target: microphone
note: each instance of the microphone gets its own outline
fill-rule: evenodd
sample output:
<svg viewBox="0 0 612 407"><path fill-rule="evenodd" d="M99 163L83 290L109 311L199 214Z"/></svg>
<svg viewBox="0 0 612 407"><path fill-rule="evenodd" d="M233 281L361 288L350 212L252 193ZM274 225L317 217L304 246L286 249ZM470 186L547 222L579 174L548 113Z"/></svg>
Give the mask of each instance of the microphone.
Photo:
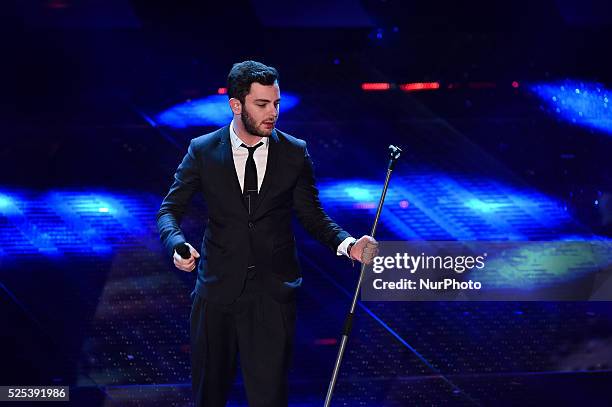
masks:
<svg viewBox="0 0 612 407"><path fill-rule="evenodd" d="M177 244L174 248L174 249L181 258L186 259L190 259L191 255L189 247L184 243L180 243L182 244Z"/></svg>
<svg viewBox="0 0 612 407"><path fill-rule="evenodd" d="M402 149L399 147L393 145L389 145L388 149L389 151L389 164L388 168L389 170L393 170L395 165L397 161L400 157L402 153Z"/></svg>

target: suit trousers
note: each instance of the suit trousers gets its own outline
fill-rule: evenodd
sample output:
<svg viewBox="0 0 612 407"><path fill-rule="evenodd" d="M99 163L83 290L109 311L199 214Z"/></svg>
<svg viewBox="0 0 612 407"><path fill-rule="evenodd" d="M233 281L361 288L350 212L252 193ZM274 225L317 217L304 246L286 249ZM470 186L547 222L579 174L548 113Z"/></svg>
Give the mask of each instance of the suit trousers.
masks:
<svg viewBox="0 0 612 407"><path fill-rule="evenodd" d="M285 303L280 303L268 295L263 289L256 273L250 272L240 295L233 303L227 305L210 302L194 292L190 320L192 386L196 407L220 407L226 405L228 394L235 377L238 354L249 407L275 407L288 406L288 372L292 356L295 328L296 305L295 300Z"/></svg>

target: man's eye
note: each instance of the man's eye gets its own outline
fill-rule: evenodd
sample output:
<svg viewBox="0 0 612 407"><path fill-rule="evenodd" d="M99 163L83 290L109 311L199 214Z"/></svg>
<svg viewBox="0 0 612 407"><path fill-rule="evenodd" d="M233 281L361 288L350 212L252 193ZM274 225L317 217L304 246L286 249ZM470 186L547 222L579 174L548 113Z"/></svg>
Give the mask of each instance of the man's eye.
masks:
<svg viewBox="0 0 612 407"><path fill-rule="evenodd" d="M266 104L257 104L257 106L262 107L266 106L264 105Z"/></svg>

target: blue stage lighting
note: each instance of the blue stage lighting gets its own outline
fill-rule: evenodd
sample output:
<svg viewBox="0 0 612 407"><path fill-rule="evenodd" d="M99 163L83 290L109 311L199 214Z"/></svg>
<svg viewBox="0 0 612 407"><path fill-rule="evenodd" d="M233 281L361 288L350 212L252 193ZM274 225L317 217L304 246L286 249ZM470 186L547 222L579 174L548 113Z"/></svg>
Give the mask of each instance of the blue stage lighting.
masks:
<svg viewBox="0 0 612 407"><path fill-rule="evenodd" d="M612 134L612 111L609 103L612 92L602 85L597 83L568 80L562 82L533 84L529 88L543 100L549 111L566 121Z"/></svg>
<svg viewBox="0 0 612 407"><path fill-rule="evenodd" d="M568 235L580 235L581 227L564 208L562 203L531 188L506 184L497 180L484 178L477 180L457 174L428 172L408 175L396 175L388 190L381 219L387 229L392 232L392 236L384 236L387 240L559 240ZM366 210L372 217L376 210L382 187L381 183L368 180L353 180L347 181L323 180L319 183L321 200L332 215L342 223L350 222L351 218L343 219L344 214L354 214L356 210Z"/></svg>
<svg viewBox="0 0 612 407"><path fill-rule="evenodd" d="M151 239L151 224L160 203L150 197L133 194L120 194L103 191L49 191L45 192L4 190L0 192L0 217L5 221L0 229L0 255L36 255L53 256L69 254L79 254L108 255L138 241L156 250L159 246L158 239Z"/></svg>
<svg viewBox="0 0 612 407"><path fill-rule="evenodd" d="M500 203L484 202L478 199L470 199L465 202L465 206L475 211L486 213L490 213L503 207L503 204Z"/></svg>
<svg viewBox="0 0 612 407"><path fill-rule="evenodd" d="M9 196L1 194L0 195L0 213L6 213L10 211L13 206L14 205L12 200Z"/></svg>
<svg viewBox="0 0 612 407"><path fill-rule="evenodd" d="M357 186L348 186L344 188L344 192L349 196L357 201L371 201L374 197L371 190L373 188L365 188Z"/></svg>

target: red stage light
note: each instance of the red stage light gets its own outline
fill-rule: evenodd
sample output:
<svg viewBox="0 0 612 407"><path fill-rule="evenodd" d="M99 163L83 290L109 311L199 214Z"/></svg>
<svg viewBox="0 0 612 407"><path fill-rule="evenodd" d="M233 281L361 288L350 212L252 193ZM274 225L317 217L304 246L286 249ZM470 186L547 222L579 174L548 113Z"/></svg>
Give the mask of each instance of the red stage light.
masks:
<svg viewBox="0 0 612 407"><path fill-rule="evenodd" d="M362 83L361 86L362 90L367 91L376 91L389 90L390 88L390 83L380 82L376 83Z"/></svg>
<svg viewBox="0 0 612 407"><path fill-rule="evenodd" d="M512 82L512 87L514 88L518 88L519 86L519 82L515 81Z"/></svg>
<svg viewBox="0 0 612 407"><path fill-rule="evenodd" d="M217 93L221 95L226 94L227 94L227 88L221 87L219 88L218 89Z"/></svg>
<svg viewBox="0 0 612 407"><path fill-rule="evenodd" d="M415 83L411 83L401 84L400 87L401 90L409 92L409 91L432 90L439 89L440 87L440 83L438 82L419 82Z"/></svg>

